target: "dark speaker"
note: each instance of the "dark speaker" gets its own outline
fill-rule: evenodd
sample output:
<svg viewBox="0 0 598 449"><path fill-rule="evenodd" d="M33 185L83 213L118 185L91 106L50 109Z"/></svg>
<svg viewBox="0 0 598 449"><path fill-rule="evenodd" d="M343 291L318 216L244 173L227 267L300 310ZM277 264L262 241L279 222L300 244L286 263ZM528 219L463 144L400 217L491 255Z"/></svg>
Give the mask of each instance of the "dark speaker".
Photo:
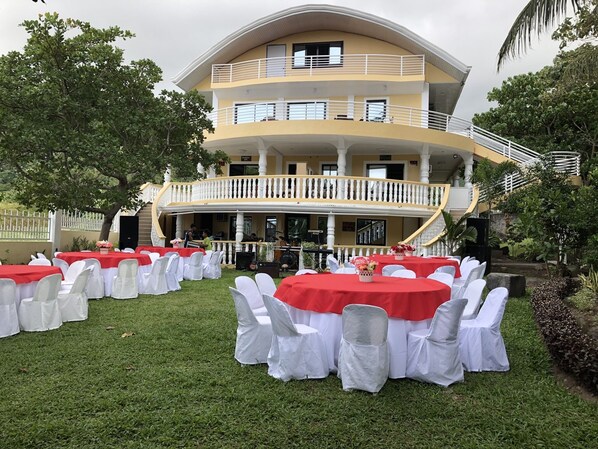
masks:
<svg viewBox="0 0 598 449"><path fill-rule="evenodd" d="M465 244L479 245L488 246L489 228L489 220L482 218L467 218L467 227L474 227L477 231L477 237L476 242L468 242Z"/></svg>
<svg viewBox="0 0 598 449"><path fill-rule="evenodd" d="M139 216L120 216L120 225L119 248L125 248L127 247L135 249L138 245L139 229Z"/></svg>
<svg viewBox="0 0 598 449"><path fill-rule="evenodd" d="M253 252L236 252L236 258L235 256L236 261L235 266L236 264L236 270L250 270L250 265L252 261L253 261L255 257Z"/></svg>
<svg viewBox="0 0 598 449"><path fill-rule="evenodd" d="M473 257L481 263L486 262L486 267L484 275L486 275L491 272L491 249L489 246L479 245L466 245L464 255L464 256L468 256Z"/></svg>

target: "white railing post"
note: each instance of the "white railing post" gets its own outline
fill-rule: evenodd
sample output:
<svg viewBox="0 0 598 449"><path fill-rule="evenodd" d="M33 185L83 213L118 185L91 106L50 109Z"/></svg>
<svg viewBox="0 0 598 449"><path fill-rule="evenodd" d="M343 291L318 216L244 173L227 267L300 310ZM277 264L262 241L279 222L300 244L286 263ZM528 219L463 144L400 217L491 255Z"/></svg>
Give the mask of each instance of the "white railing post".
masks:
<svg viewBox="0 0 598 449"><path fill-rule="evenodd" d="M59 250L61 242L60 243L61 227L62 213L59 209L57 211L49 213L49 231L48 233L49 237L49 241L52 242L51 253L52 254L57 250Z"/></svg>

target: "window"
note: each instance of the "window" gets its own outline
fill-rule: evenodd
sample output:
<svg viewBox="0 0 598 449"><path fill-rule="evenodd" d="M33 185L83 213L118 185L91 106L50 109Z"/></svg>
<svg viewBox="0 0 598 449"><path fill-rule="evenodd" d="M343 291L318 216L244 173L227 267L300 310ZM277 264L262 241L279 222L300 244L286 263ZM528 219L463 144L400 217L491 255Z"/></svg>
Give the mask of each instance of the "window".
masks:
<svg viewBox="0 0 598 449"><path fill-rule="evenodd" d="M269 120L275 120L275 104L271 103L250 103L248 104L239 104L235 105L235 124L250 123Z"/></svg>
<svg viewBox="0 0 598 449"><path fill-rule="evenodd" d="M259 173L259 166L256 164L230 164L229 169L229 176L257 176Z"/></svg>
<svg viewBox="0 0 598 449"><path fill-rule="evenodd" d="M327 67L332 66L342 66L343 42L325 42L323 43L315 43L293 44L293 68Z"/></svg>
<svg viewBox="0 0 598 449"><path fill-rule="evenodd" d="M386 100L382 99L378 100L366 100L366 114L365 121L384 122L386 118Z"/></svg>
<svg viewBox="0 0 598 449"><path fill-rule="evenodd" d="M382 179L404 180L404 163L391 163L389 164L367 164L366 167L367 177L371 178Z"/></svg>
<svg viewBox="0 0 598 449"><path fill-rule="evenodd" d="M289 242L293 243L293 245L300 244L302 240L306 240L308 233L309 215L287 215L286 220L286 235L289 239Z"/></svg>
<svg viewBox="0 0 598 449"><path fill-rule="evenodd" d="M338 174L338 168L337 164L322 164L321 173L322 176L337 176Z"/></svg>
<svg viewBox="0 0 598 449"><path fill-rule="evenodd" d="M287 114L288 120L324 120L326 117L326 102L298 102L296 103L289 103L287 107Z"/></svg>
<svg viewBox="0 0 598 449"><path fill-rule="evenodd" d="M265 242L277 242L277 237L276 233L277 231L277 216L266 216L265 229Z"/></svg>
<svg viewBox="0 0 598 449"><path fill-rule="evenodd" d="M386 241L386 220L366 219L357 219L356 242L357 245L375 245L384 246Z"/></svg>

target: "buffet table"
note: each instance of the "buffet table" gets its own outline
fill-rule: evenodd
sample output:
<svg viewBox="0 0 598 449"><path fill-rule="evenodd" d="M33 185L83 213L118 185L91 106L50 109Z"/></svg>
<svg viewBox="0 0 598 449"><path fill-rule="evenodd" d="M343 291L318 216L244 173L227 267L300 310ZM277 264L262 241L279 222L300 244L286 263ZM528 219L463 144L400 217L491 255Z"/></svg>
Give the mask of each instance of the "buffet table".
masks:
<svg viewBox="0 0 598 449"><path fill-rule="evenodd" d="M59 267L48 266L14 265L0 265L0 278L6 278L14 280L16 284L16 296L17 310L20 303L21 299L26 298L33 297L37 285L39 281L46 276L54 274L60 274L62 277L62 272Z"/></svg>
<svg viewBox="0 0 598 449"><path fill-rule="evenodd" d="M391 255L373 255L369 258L376 261L379 263L374 273L381 274L384 266L397 264L402 265L407 269L414 271L417 277L425 278L434 272L438 268L444 266L454 266L456 271L455 274L455 278L460 278L461 275L459 267L459 263L457 260L444 257L429 257L407 256L400 260L396 260L395 256Z"/></svg>
<svg viewBox="0 0 598 449"><path fill-rule="evenodd" d="M342 332L342 309L349 304L364 304L382 307L389 315L388 343L390 354L390 378L405 377L407 354L407 335L410 331L428 327L438 306L450 299L451 289L444 284L430 279L406 279L381 276L374 276L374 282L368 283L360 282L357 275L351 274L323 275L307 275L288 277L283 279L274 296L287 304L294 322L311 326L319 330L325 342L331 371L336 372Z"/></svg>

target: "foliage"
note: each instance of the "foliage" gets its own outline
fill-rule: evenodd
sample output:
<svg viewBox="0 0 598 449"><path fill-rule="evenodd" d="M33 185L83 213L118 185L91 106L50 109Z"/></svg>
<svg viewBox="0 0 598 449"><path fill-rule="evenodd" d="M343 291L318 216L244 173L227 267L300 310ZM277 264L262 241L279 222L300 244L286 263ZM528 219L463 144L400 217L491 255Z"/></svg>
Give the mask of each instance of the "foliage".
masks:
<svg viewBox="0 0 598 449"><path fill-rule="evenodd" d="M82 236L78 236L73 238L69 251L77 252L83 250L96 250L96 241L89 241L86 237Z"/></svg>
<svg viewBox="0 0 598 449"><path fill-rule="evenodd" d="M577 292L573 295L568 298L568 301L577 309L581 311L590 311L594 309L598 303L596 295L593 291L587 288L582 288Z"/></svg>
<svg viewBox="0 0 598 449"><path fill-rule="evenodd" d="M580 274L579 277L583 287L593 292L596 297L598 297L598 271L591 267L587 275Z"/></svg>
<svg viewBox="0 0 598 449"><path fill-rule="evenodd" d="M5 253L5 257L0 257L0 264L6 264L8 261L8 259L10 251L7 249L3 252Z"/></svg>
<svg viewBox="0 0 598 449"><path fill-rule="evenodd" d="M477 237L477 230L474 226L467 227L466 220L472 215L469 213L464 215L460 218L456 222L450 213L442 209L443 220L444 218L445 228L439 240L447 249L448 254L455 254L461 247L465 241L476 241Z"/></svg>
<svg viewBox="0 0 598 449"><path fill-rule="evenodd" d="M305 268L315 268L315 253L308 253L304 251L302 252L303 258L303 264ZM313 242L303 242L301 245L303 250L307 249L311 250L318 249L319 245Z"/></svg>
<svg viewBox="0 0 598 449"><path fill-rule="evenodd" d="M558 366L563 370L572 374L594 393L598 393L598 343L591 337L583 332L567 306L563 303L563 299L571 289L569 279L553 279L535 289L531 297L531 301L535 317L547 347Z"/></svg>
<svg viewBox="0 0 598 449"><path fill-rule="evenodd" d="M508 248L509 256L514 259L523 259L529 261L546 260L545 248L538 242L532 238L527 237L520 241L508 240L500 245L501 248Z"/></svg>
<svg viewBox="0 0 598 449"><path fill-rule="evenodd" d="M201 147L204 137L203 132L213 130L206 116L209 106L197 92L184 93L163 91L156 97L153 92L154 85L161 80L161 71L152 61L144 59L124 64L123 50L115 46L116 41L132 38L133 34L115 27L96 29L86 22L59 18L57 14L47 13L36 21L29 20L22 23L30 37L22 52L14 51L0 57L0 159L12 168L15 175L11 181L16 192L16 199L25 205L44 210L77 210L102 213L105 217L99 239L107 240L112 219L121 208L131 208L138 204L139 187L164 172L170 163L175 176L189 178L200 161L206 167L214 166L219 169L219 161L227 159L223 152L210 153Z"/></svg>
<svg viewBox="0 0 598 449"><path fill-rule="evenodd" d="M490 215L492 211L492 207L497 201L500 196L504 195L504 187L501 181L507 176L516 174L521 172L518 165L512 161L504 161L498 164L494 164L485 158L479 161L474 170L471 179L473 183L477 184L480 191L483 196L484 200L488 205L488 209L487 214Z"/></svg>

